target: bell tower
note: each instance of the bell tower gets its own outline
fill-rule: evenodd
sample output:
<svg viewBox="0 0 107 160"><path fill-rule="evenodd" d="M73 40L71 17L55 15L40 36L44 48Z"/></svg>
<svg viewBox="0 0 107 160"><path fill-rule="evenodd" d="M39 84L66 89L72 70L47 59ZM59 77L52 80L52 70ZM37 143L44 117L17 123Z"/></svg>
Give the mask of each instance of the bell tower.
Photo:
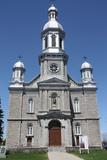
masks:
<svg viewBox="0 0 107 160"><path fill-rule="evenodd" d="M64 47L64 43L65 33L61 24L57 21L58 11L56 7L52 4L50 8L48 10L48 22L44 25L43 30L41 34L42 44L42 52L40 56L39 57L40 68L41 76L41 80L44 80L49 79L55 77L59 79L61 79L67 81L67 66L68 56L65 52Z"/></svg>

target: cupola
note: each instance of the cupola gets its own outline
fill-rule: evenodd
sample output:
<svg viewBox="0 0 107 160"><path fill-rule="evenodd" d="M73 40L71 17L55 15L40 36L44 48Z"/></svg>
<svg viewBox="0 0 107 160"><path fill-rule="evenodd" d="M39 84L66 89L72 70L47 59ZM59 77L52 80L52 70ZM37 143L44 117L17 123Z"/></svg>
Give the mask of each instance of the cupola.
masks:
<svg viewBox="0 0 107 160"><path fill-rule="evenodd" d="M42 50L44 54L44 52L47 53L45 52L52 53L54 52L55 53L61 52L59 51L64 50L64 41L65 33L62 26L57 20L58 15L58 11L56 7L52 4L48 10L48 21L44 26L41 34L42 42Z"/></svg>
<svg viewBox="0 0 107 160"><path fill-rule="evenodd" d="M20 60L18 61L14 64L13 69L12 82L13 82L16 83L14 82L23 83L24 81L24 79L25 67L23 63L24 62L21 62Z"/></svg>
<svg viewBox="0 0 107 160"><path fill-rule="evenodd" d="M91 83L89 82L93 83L94 82L93 77L93 72L92 74L93 70L92 66L89 62L88 63L86 59L82 64L81 67L81 75L82 83Z"/></svg>
<svg viewBox="0 0 107 160"><path fill-rule="evenodd" d="M54 5L52 4L50 8L48 10L48 22L44 25L43 30L43 31L47 29L54 28L63 30L63 28L61 24L57 21L58 11Z"/></svg>

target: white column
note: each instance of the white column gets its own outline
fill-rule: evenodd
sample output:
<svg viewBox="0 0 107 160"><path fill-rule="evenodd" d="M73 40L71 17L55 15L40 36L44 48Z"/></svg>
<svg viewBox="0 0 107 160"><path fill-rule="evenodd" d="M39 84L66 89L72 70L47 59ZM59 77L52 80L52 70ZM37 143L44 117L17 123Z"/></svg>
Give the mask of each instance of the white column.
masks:
<svg viewBox="0 0 107 160"><path fill-rule="evenodd" d="M64 38L62 41L62 48L64 51Z"/></svg>
<svg viewBox="0 0 107 160"><path fill-rule="evenodd" d="M59 47L59 36L60 35L56 34L56 47Z"/></svg>
<svg viewBox="0 0 107 160"><path fill-rule="evenodd" d="M42 41L42 50L46 49L45 48L45 38L43 36Z"/></svg>
<svg viewBox="0 0 107 160"><path fill-rule="evenodd" d="M15 71L13 71L12 80L12 81L15 80Z"/></svg>

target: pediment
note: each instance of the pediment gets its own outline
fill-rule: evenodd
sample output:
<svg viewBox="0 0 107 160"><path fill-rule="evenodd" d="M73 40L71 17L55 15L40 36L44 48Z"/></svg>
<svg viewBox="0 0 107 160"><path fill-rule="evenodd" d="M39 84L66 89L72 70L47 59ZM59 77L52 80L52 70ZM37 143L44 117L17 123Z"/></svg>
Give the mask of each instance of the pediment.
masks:
<svg viewBox="0 0 107 160"><path fill-rule="evenodd" d="M69 84L69 83L60 79L56 78L53 78L39 82L39 84L50 84L54 83L61 84Z"/></svg>
<svg viewBox="0 0 107 160"><path fill-rule="evenodd" d="M49 112L45 114L41 114L37 115L38 119L57 119L55 118L60 119L71 119L72 116L70 114L68 115L69 114L64 114L59 110L50 110Z"/></svg>

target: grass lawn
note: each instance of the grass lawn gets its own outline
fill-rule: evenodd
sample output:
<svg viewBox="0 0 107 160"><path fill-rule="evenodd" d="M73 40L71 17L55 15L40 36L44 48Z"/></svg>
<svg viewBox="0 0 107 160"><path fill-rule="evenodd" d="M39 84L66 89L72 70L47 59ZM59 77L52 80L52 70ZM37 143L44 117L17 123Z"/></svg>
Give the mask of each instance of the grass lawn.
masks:
<svg viewBox="0 0 107 160"><path fill-rule="evenodd" d="M37 153L35 152L29 153L15 152L17 153L12 153L8 155L7 156L6 160L48 160L48 156L47 153ZM6 159L1 159L0 157L0 160L4 160Z"/></svg>
<svg viewBox="0 0 107 160"><path fill-rule="evenodd" d="M107 150L91 150L89 154L85 153L80 154L78 151L74 152L72 153L76 155L77 155L85 160L107 160Z"/></svg>

